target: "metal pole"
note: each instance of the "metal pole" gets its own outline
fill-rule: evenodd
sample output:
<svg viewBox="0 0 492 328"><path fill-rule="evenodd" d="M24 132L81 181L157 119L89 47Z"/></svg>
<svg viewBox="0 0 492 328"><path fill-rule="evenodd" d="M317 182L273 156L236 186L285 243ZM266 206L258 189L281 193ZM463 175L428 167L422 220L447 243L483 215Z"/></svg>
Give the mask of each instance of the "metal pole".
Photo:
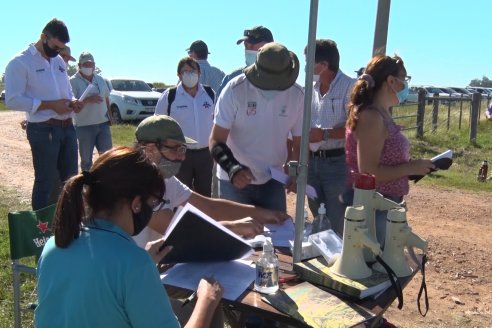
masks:
<svg viewBox="0 0 492 328"><path fill-rule="evenodd" d="M318 5L318 0L311 0L310 9L308 41L306 60L305 93L304 102L304 114L301 144L300 161L298 169L297 184L295 232L293 259L294 263L301 261L302 251L302 243L304 227L304 215L305 191L308 169L308 158L309 136L309 132L311 124L311 112L313 84L313 73L315 53L315 47L317 23Z"/></svg>
<svg viewBox="0 0 492 328"><path fill-rule="evenodd" d="M378 6L377 13L375 30L373 48L373 56L380 54L385 56L386 52L386 49L390 9L390 4L391 0L378 0Z"/></svg>

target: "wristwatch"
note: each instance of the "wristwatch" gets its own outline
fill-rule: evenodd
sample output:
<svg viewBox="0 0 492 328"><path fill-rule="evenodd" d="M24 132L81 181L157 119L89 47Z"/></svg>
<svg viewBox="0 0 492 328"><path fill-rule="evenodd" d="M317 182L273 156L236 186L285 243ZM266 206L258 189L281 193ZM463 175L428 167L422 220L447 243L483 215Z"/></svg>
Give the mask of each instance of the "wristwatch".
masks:
<svg viewBox="0 0 492 328"><path fill-rule="evenodd" d="M323 141L327 141L329 138L330 130L328 129L323 129L323 135L322 139Z"/></svg>

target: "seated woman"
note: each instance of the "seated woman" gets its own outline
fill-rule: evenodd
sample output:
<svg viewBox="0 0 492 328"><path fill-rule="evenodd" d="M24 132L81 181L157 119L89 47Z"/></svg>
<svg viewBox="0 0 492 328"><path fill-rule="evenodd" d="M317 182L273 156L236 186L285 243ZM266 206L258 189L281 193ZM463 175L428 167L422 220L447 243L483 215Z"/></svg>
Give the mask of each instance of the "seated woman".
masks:
<svg viewBox="0 0 492 328"><path fill-rule="evenodd" d="M35 313L36 327L179 327L179 323L172 309L167 295L163 287L154 261L158 261L170 251L169 246L158 252L163 241L153 243L148 252L136 245L131 236L138 234L149 223L154 207L158 206L165 191L159 169L138 149L119 147L106 152L97 159L89 172L84 172L68 180L58 202L53 224L54 236L46 243L38 264L38 306ZM197 292L198 300L186 327L208 327L223 294L223 289L218 283L210 279L201 279Z"/></svg>
<svg viewBox="0 0 492 328"><path fill-rule="evenodd" d="M352 90L346 129L346 156L347 166L350 171L368 173L376 177L376 190L386 197L397 202L403 201L403 197L409 192L409 175L424 175L430 172L434 167L430 159L410 159L410 145L408 139L402 134L401 129L393 120L390 112L390 108L404 102L408 93L408 76L401 57L375 56L369 63L355 84ZM386 223L386 211L376 211L376 229L378 241L382 246L384 242ZM353 177L349 174L348 186L352 189Z"/></svg>

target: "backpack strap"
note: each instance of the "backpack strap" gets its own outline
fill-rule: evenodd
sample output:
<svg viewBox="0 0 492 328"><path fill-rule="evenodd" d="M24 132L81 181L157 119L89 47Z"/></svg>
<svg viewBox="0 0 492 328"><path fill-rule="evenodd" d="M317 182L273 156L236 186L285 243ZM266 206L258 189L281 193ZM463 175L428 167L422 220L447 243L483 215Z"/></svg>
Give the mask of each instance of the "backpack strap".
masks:
<svg viewBox="0 0 492 328"><path fill-rule="evenodd" d="M169 87L168 99L167 97L168 102L167 115L170 116L171 106L174 101L175 100L177 87L171 87L170 89ZM211 87L206 85L203 85L204 88L213 103L215 103L215 93Z"/></svg>
<svg viewBox="0 0 492 328"><path fill-rule="evenodd" d="M204 88L208 95L212 101L214 104L215 102L215 93L211 87L207 85L203 85Z"/></svg>
<svg viewBox="0 0 492 328"><path fill-rule="evenodd" d="M169 87L168 100L167 98L168 102L167 115L170 116L171 106L174 101L175 100L177 87L171 87L170 89Z"/></svg>

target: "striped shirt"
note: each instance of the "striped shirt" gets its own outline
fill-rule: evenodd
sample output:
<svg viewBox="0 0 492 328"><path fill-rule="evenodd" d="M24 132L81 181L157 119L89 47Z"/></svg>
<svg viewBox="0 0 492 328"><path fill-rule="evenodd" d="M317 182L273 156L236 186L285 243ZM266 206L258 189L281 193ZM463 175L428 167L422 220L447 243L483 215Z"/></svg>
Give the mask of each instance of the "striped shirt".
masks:
<svg viewBox="0 0 492 328"><path fill-rule="evenodd" d="M200 66L200 77L199 82L203 85L207 85L211 87L218 96L217 92L225 75L225 73L216 67L210 65L207 60L196 60Z"/></svg>
<svg viewBox="0 0 492 328"><path fill-rule="evenodd" d="M314 85L313 92L312 114L311 121L311 127L319 127L324 129L344 126L347 118L347 107L352 87L355 81L355 80L346 75L339 70L335 78L331 83L328 92L321 96L319 82ZM322 142L319 148L324 150L331 149L344 148L345 143L345 139L330 139Z"/></svg>

